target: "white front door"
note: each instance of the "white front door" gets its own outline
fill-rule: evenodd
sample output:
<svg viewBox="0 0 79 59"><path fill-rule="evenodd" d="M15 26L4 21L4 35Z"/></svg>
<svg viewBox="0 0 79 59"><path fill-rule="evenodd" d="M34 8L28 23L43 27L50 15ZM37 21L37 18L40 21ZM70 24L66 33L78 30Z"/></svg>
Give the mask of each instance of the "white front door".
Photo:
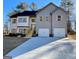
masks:
<svg viewBox="0 0 79 59"><path fill-rule="evenodd" d="M49 37L49 29L45 28L40 28L38 31L38 36L47 37Z"/></svg>

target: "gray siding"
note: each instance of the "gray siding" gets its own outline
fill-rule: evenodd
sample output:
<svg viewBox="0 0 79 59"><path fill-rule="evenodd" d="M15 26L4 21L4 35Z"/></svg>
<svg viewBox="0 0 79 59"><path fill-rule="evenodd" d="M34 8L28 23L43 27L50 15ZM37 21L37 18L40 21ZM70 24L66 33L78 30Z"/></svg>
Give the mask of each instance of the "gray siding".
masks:
<svg viewBox="0 0 79 59"><path fill-rule="evenodd" d="M51 20L50 17L50 11L51 13L54 9L55 10L56 7L52 5L49 6L37 14L36 21L36 29L38 33L38 29L41 28L49 28L50 31L51 25L50 27L51 23L50 25ZM43 21L40 21L40 16L43 16L44 17ZM46 21L46 15L48 17L48 21Z"/></svg>
<svg viewBox="0 0 79 59"><path fill-rule="evenodd" d="M52 16L52 20L53 18L52 24L53 28L65 28L65 29L67 33L67 22L68 18L66 13L63 11L59 9L60 10L57 10ZM58 15L62 16L61 17L61 21L58 21Z"/></svg>
<svg viewBox="0 0 79 59"><path fill-rule="evenodd" d="M38 33L39 28L48 28L50 30L50 34L52 32L53 33L53 29L56 28L65 28L66 34L67 32L67 19L68 19L67 15L63 10L59 9L57 10L57 7L53 6L54 5L50 5L44 9L37 14L36 19L36 29ZM56 20L58 19L58 15L62 16L61 17L61 21ZM43 16L44 17L43 21L40 21L40 16ZM48 17L48 21L46 21L46 15ZM51 17L52 19L52 27L51 26ZM50 14L52 11L52 17ZM51 27L52 29L52 30L51 32ZM55 12L53 12L54 10ZM55 10L56 10L56 11L55 11Z"/></svg>

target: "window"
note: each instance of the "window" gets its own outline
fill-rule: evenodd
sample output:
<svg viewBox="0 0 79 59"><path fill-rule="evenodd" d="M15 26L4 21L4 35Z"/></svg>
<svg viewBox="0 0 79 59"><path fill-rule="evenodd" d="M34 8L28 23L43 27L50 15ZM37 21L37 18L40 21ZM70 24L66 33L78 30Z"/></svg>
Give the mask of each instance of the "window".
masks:
<svg viewBox="0 0 79 59"><path fill-rule="evenodd" d="M61 16L59 14L58 19L58 21L61 21Z"/></svg>
<svg viewBox="0 0 79 59"><path fill-rule="evenodd" d="M20 18L19 17L18 22L22 22L22 18Z"/></svg>
<svg viewBox="0 0 79 59"><path fill-rule="evenodd" d="M25 17L24 19L23 17L23 22L27 22Z"/></svg>
<svg viewBox="0 0 79 59"><path fill-rule="evenodd" d="M48 21L48 17L46 15L46 21Z"/></svg>
<svg viewBox="0 0 79 59"><path fill-rule="evenodd" d="M40 21L42 21L42 16L40 16Z"/></svg>
<svg viewBox="0 0 79 59"><path fill-rule="evenodd" d="M16 19L12 19L12 23L16 23Z"/></svg>
<svg viewBox="0 0 79 59"><path fill-rule="evenodd" d="M32 22L35 22L35 19L32 19Z"/></svg>
<svg viewBox="0 0 79 59"><path fill-rule="evenodd" d="M12 33L16 33L16 29L12 29Z"/></svg>
<svg viewBox="0 0 79 59"><path fill-rule="evenodd" d="M26 33L26 29L19 29L19 33L24 34Z"/></svg>
<svg viewBox="0 0 79 59"><path fill-rule="evenodd" d="M19 33L22 33L23 30L21 29L19 29Z"/></svg>
<svg viewBox="0 0 79 59"><path fill-rule="evenodd" d="M19 17L18 22L27 22L26 18L20 18Z"/></svg>

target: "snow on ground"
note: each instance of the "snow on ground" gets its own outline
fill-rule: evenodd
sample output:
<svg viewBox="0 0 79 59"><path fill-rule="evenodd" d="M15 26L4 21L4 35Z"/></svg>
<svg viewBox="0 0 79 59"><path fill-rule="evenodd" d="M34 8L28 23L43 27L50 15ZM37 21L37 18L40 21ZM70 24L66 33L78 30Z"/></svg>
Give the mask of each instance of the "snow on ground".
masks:
<svg viewBox="0 0 79 59"><path fill-rule="evenodd" d="M75 40L68 40L67 38L63 38L65 39L58 40L54 42L52 42L48 44L33 50L27 53L25 53L14 58L12 59L76 59L76 55L75 57L76 53L75 48L76 50Z"/></svg>
<svg viewBox="0 0 79 59"><path fill-rule="evenodd" d="M20 55L22 55L28 52L37 48L45 45L49 43L60 39L59 37L36 37L32 38L22 44L14 49L5 56L11 56L12 58L16 57Z"/></svg>

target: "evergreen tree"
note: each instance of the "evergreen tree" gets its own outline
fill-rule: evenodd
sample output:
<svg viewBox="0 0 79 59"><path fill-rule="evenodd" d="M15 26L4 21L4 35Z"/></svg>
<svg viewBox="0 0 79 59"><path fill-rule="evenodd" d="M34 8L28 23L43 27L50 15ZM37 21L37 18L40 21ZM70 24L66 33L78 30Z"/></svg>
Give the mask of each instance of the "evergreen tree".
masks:
<svg viewBox="0 0 79 59"><path fill-rule="evenodd" d="M23 11L28 10L29 6L27 3L23 2L19 4L16 6L17 11L18 10L19 11Z"/></svg>

